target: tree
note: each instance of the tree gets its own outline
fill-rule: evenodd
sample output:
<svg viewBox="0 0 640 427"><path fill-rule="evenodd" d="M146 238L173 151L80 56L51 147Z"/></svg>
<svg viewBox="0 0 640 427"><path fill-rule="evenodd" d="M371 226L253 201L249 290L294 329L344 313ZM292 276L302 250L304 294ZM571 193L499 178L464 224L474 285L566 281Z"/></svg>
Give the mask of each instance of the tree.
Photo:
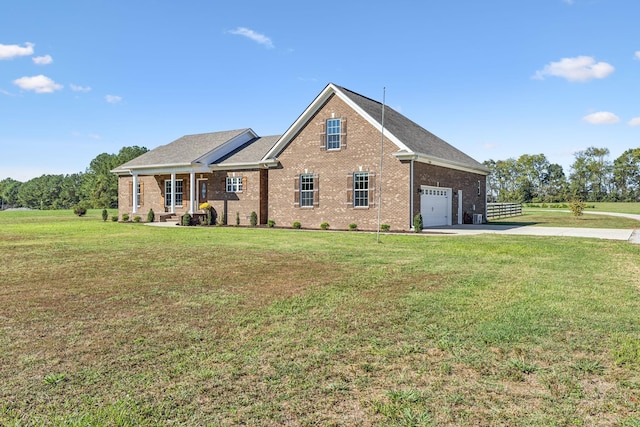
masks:
<svg viewBox="0 0 640 427"><path fill-rule="evenodd" d="M19 189L22 184L22 182L9 178L0 181L0 209L5 209L8 207L14 207L18 206L18 197L17 197Z"/></svg>
<svg viewBox="0 0 640 427"><path fill-rule="evenodd" d="M617 200L628 201L640 201L640 148L635 148L626 151L613 162L613 180L616 191Z"/></svg>
<svg viewBox="0 0 640 427"><path fill-rule="evenodd" d="M89 167L84 175L82 186L82 194L84 198L94 208L113 208L117 207L118 197L118 178L110 171L117 167L148 151L145 147L132 146L130 147L123 147L118 154L114 154L102 153L92 160Z"/></svg>
<svg viewBox="0 0 640 427"><path fill-rule="evenodd" d="M54 209L58 207L58 202L63 179L63 175L44 175L30 180L20 186L17 196L19 205L25 207L33 209Z"/></svg>
<svg viewBox="0 0 640 427"><path fill-rule="evenodd" d="M593 201L602 201L607 199L610 193L612 180L612 164L607 158L609 154L609 150L605 148L590 147L585 150L575 153L575 160L571 167L573 171L570 176L571 184L571 191L573 196L582 200Z"/></svg>

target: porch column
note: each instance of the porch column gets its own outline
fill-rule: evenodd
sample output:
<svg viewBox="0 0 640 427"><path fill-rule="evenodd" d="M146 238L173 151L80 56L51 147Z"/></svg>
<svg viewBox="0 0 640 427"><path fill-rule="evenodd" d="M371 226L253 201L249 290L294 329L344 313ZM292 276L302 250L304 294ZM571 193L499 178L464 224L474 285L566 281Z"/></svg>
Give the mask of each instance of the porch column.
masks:
<svg viewBox="0 0 640 427"><path fill-rule="evenodd" d="M196 185L195 172L191 172L190 175L190 210L189 212L192 216L196 210L195 205Z"/></svg>
<svg viewBox="0 0 640 427"><path fill-rule="evenodd" d="M170 198L171 196L170 209L170 213L175 214L175 202L176 182L176 176L175 172L171 172L171 193Z"/></svg>
<svg viewBox="0 0 640 427"><path fill-rule="evenodd" d="M133 172L132 196L132 212L133 214L137 213L139 201L138 200L138 194L137 190L138 186L138 177L137 172Z"/></svg>

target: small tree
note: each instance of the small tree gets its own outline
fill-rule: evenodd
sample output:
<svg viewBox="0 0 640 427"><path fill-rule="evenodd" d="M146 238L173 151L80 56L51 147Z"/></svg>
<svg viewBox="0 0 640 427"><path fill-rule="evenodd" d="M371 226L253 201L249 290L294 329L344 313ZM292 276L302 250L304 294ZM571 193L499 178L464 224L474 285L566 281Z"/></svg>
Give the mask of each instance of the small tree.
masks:
<svg viewBox="0 0 640 427"><path fill-rule="evenodd" d="M192 218L190 214L189 213L185 213L181 218L181 225L184 226L188 226L192 225Z"/></svg>
<svg viewBox="0 0 640 427"><path fill-rule="evenodd" d="M102 214L102 218L104 222L106 222L109 216L108 213L107 209L103 209Z"/></svg>
<svg viewBox="0 0 640 427"><path fill-rule="evenodd" d="M240 216L239 212L236 212L236 226L239 226L240 224Z"/></svg>
<svg viewBox="0 0 640 427"><path fill-rule="evenodd" d="M153 210L154 209L150 209L147 215L147 222L151 222L150 223L155 221L155 214Z"/></svg>
<svg viewBox="0 0 640 427"><path fill-rule="evenodd" d="M584 202L578 199L575 199L570 202L569 207L570 210L573 216L577 219L578 217L583 215L584 210L586 206Z"/></svg>
<svg viewBox="0 0 640 427"><path fill-rule="evenodd" d="M417 233L422 231L423 227L423 221L422 217L420 213L419 213L415 215L413 220L414 230Z"/></svg>
<svg viewBox="0 0 640 427"><path fill-rule="evenodd" d="M257 224L258 220L257 213L254 211L252 211L250 215L250 223L252 227L255 227Z"/></svg>
<svg viewBox="0 0 640 427"><path fill-rule="evenodd" d="M217 225L221 226L226 225L226 217L224 213L225 212L221 212L219 217Z"/></svg>

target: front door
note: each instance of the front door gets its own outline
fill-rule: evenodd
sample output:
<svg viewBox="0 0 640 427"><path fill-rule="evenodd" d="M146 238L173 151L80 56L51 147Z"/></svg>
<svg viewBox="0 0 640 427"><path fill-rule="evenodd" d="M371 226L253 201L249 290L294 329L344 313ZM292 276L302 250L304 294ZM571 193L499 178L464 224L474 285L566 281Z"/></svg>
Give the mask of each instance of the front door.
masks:
<svg viewBox="0 0 640 427"><path fill-rule="evenodd" d="M197 203L198 207L203 203L207 201L208 199L208 183L207 179L198 179L197 182Z"/></svg>

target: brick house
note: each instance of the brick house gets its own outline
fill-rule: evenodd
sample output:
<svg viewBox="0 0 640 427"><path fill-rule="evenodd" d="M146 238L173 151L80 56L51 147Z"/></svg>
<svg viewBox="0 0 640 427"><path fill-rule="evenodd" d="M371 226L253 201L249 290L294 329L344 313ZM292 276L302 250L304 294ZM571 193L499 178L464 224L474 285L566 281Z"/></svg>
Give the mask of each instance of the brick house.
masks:
<svg viewBox="0 0 640 427"><path fill-rule="evenodd" d="M326 221L332 229L347 229L352 223L362 230L377 230L378 222L390 225L392 230L408 230L412 228L414 215L421 212L425 227L484 221L486 209L486 167L392 109L384 106L380 103L334 84L328 84L282 136L260 137L250 129L186 136L150 151L113 170L119 177L119 214L144 215L152 208L156 213L180 215L185 212L197 213L199 204L206 201L232 225L238 216L241 224L248 224L251 212L256 212L262 225L270 219L280 226L291 226L296 220L306 228L317 228Z"/></svg>

